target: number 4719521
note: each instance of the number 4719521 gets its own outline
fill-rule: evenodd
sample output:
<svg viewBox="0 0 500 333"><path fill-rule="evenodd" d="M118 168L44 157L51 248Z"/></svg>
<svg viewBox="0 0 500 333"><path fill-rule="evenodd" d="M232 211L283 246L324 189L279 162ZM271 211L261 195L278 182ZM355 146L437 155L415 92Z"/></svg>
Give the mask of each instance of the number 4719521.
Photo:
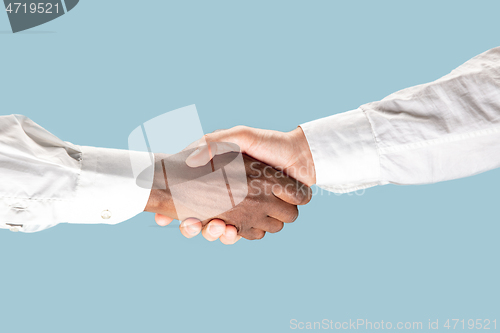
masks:
<svg viewBox="0 0 500 333"><path fill-rule="evenodd" d="M465 328L472 329L497 329L497 324L496 320L484 319L470 319L466 321L463 318L462 320L456 319L448 319L444 325L445 328L450 329L467 329Z"/></svg>
<svg viewBox="0 0 500 333"><path fill-rule="evenodd" d="M25 3L9 3L5 10L10 14L13 13L17 14L18 13L40 13L38 14L47 13L45 14L59 13L59 4L52 5L51 3L30 3L29 6Z"/></svg>

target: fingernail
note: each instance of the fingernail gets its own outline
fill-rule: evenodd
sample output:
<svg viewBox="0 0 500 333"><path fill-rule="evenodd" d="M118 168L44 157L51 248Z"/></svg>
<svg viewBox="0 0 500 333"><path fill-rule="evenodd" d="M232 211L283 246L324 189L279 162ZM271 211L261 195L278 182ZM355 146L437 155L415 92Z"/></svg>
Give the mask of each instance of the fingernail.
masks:
<svg viewBox="0 0 500 333"><path fill-rule="evenodd" d="M201 148L199 148L195 150L189 157L190 158L197 156L201 151Z"/></svg>
<svg viewBox="0 0 500 333"><path fill-rule="evenodd" d="M194 225L191 225L187 226L187 229L188 233L192 235L197 233L200 230Z"/></svg>
<svg viewBox="0 0 500 333"><path fill-rule="evenodd" d="M186 230L188 234L192 235L198 232L199 230L195 225L196 222L197 224L197 221L186 220L181 223L181 227L186 229L184 230Z"/></svg>
<svg viewBox="0 0 500 333"><path fill-rule="evenodd" d="M201 154L199 153L203 150L201 148L197 148L186 160L186 164L191 167L197 167L199 166L196 160L196 157Z"/></svg>
<svg viewBox="0 0 500 333"><path fill-rule="evenodd" d="M207 232L211 235L215 237L218 237L222 232L220 226L215 226L211 224L209 224L207 228Z"/></svg>

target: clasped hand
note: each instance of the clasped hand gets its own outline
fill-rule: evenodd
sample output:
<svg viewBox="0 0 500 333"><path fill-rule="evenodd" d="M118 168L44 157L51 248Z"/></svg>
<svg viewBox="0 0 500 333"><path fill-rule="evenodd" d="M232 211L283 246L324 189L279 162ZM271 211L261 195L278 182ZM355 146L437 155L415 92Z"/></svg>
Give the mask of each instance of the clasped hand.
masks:
<svg viewBox="0 0 500 333"><path fill-rule="evenodd" d="M155 155L155 174L153 187L146 211L156 213L155 220L161 226L167 225L174 219L181 219L180 231L183 235L190 238L201 232L208 241L219 239L225 244L233 244L242 237L250 240L263 238L266 232L273 233L280 231L286 223L294 222L298 215L297 205L304 205L310 201L312 193L308 186L314 183L314 166L307 142L300 128L288 133L260 130L239 126L229 130L220 131L207 135L174 158L159 154ZM225 186L216 186L217 173L221 170L228 185L232 206L227 203L228 194ZM237 158L241 159L242 170L228 168ZM198 149L189 149L201 145Z"/></svg>

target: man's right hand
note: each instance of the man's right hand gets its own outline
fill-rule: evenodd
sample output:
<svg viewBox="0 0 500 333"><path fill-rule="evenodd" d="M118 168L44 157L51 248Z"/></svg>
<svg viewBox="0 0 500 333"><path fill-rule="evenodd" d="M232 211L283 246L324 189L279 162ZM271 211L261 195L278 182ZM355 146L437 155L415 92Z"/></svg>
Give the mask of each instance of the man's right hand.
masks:
<svg viewBox="0 0 500 333"><path fill-rule="evenodd" d="M192 167L204 165L210 160L212 155L216 155L231 151L232 145L217 145L223 148L218 151L212 152L208 150L206 143L222 143L227 142L236 144L242 152L260 161L270 165L282 171L289 176L309 186L315 184L316 178L314 164L311 152L305 135L300 126L290 132L283 132L259 129L243 126L237 126L227 130L219 130L206 135L201 139L187 148L192 148L198 145L200 146L199 150L194 152L185 162Z"/></svg>

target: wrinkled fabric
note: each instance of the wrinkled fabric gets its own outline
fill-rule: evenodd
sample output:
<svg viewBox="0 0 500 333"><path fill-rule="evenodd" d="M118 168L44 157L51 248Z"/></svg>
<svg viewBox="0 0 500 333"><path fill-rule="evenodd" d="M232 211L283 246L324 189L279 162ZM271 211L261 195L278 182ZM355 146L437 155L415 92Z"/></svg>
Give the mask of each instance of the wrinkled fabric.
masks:
<svg viewBox="0 0 500 333"><path fill-rule="evenodd" d="M126 220L143 211L149 197L150 189L138 187L131 168L130 157L151 160L148 154L121 150L79 146L61 140L24 116L18 115L0 116L0 228L9 229L14 225L22 232L34 232L46 229L61 223L98 223L115 224ZM150 177L152 183L152 171Z"/></svg>
<svg viewBox="0 0 500 333"><path fill-rule="evenodd" d="M406 185L434 183L473 175L500 167L500 46L475 57L436 81L401 90L388 96L382 100L362 105L358 109L324 118L301 125L309 144L312 153L316 171L317 186L338 193L343 193L389 183Z"/></svg>

